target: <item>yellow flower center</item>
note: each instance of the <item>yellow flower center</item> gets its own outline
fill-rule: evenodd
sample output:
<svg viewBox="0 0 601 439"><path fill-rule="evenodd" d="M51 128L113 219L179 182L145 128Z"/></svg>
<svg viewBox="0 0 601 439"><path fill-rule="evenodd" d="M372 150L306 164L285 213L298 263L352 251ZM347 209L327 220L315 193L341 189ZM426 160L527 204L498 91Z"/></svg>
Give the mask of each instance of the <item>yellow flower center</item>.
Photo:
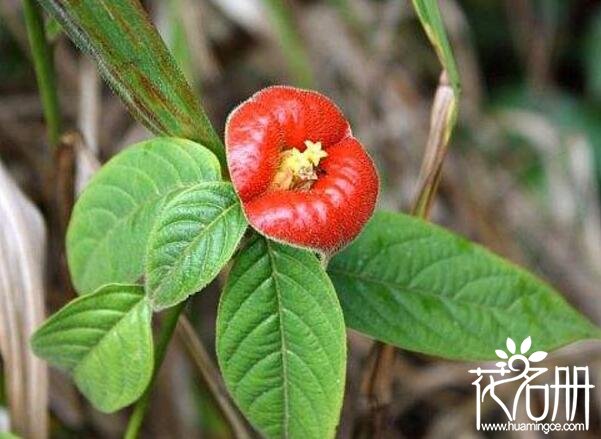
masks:
<svg viewBox="0 0 601 439"><path fill-rule="evenodd" d="M280 166L276 174L270 188L283 190L292 189L308 189L318 177L316 170L321 160L328 155L322 148L321 142L313 142L308 140L304 142L306 148L302 153L296 148L289 149L282 152Z"/></svg>

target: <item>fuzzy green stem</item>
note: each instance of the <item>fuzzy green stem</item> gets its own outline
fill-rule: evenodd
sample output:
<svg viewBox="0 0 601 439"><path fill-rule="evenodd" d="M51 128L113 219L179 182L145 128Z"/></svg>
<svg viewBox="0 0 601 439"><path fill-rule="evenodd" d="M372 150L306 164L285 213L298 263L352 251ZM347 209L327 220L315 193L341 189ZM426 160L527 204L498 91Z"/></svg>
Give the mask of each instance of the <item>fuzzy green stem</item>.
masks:
<svg viewBox="0 0 601 439"><path fill-rule="evenodd" d="M46 38L42 14L40 9L35 0L23 0L24 13L28 36L32 54L33 63L47 127L47 135L50 145L57 146L60 134L60 112L57 91L54 67L51 48Z"/></svg>
<svg viewBox="0 0 601 439"><path fill-rule="evenodd" d="M154 362L154 369L152 378L144 393L138 400L135 405L123 439L137 439L146 412L150 402L150 398L155 381L164 358L170 341L172 337L177 324L178 319L185 306L185 301L168 310L163 320L159 333L155 349Z"/></svg>

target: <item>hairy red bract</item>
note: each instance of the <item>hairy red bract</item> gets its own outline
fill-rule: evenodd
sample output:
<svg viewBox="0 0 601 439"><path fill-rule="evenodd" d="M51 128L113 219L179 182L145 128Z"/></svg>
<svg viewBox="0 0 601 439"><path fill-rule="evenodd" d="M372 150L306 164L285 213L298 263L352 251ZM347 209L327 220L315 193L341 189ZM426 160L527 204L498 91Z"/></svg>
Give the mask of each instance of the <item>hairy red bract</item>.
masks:
<svg viewBox="0 0 601 439"><path fill-rule="evenodd" d="M228 167L233 184L242 202L244 211L250 224L263 235L282 242L326 253L335 252L357 236L374 211L379 189L379 179L373 162L358 140L353 136L349 124L335 104L319 93L285 86L275 86L260 91L236 108L228 117L225 136ZM303 153L306 141L318 143L326 154L312 170L314 175L310 180L287 188L274 183L276 176L281 180L283 157L294 148Z"/></svg>

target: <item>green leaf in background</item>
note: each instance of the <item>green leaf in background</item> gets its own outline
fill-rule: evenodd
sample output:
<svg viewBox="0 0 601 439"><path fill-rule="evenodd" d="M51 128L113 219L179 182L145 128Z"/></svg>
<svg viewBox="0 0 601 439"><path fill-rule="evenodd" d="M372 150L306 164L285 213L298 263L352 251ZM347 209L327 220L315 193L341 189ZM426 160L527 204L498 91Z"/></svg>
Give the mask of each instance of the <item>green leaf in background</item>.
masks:
<svg viewBox="0 0 601 439"><path fill-rule="evenodd" d="M221 180L219 162L212 153L202 146L191 141L173 138L156 138L130 147L109 161L93 178L76 203L67 234L67 254L70 271L76 289L81 293L88 293L105 284L113 282L133 283L143 274L146 243L155 218L168 195L175 190L187 188L203 182Z"/></svg>
<svg viewBox="0 0 601 439"><path fill-rule="evenodd" d="M548 351L581 339L601 337L601 331L575 310L554 290L537 278L484 249L439 227L407 215L379 212L370 221L361 235L347 248L332 259L328 271L339 296L347 325L374 338L410 350L452 359L471 360L489 360L495 358L495 351L509 337L520 341L531 335L537 349Z"/></svg>
<svg viewBox="0 0 601 439"><path fill-rule="evenodd" d="M151 327L151 309L141 286L113 284L105 286L93 293L77 298L48 319L44 325L36 331L31 341L32 348L35 354L55 365L68 370L73 374L75 382L82 393L100 410L107 412L113 412L133 402L143 393L151 378L153 366L153 347Z"/></svg>
<svg viewBox="0 0 601 439"><path fill-rule="evenodd" d="M167 203L156 221L149 239L146 263L146 286L153 308L158 310L172 306L184 300L190 295L206 286L219 272L232 256L247 227L247 223L236 194L231 184L223 182L201 183L179 193Z"/></svg>
<svg viewBox="0 0 601 439"><path fill-rule="evenodd" d="M97 62L102 75L124 102L134 116L155 134L189 138L203 143L225 164L224 146L203 110L152 23L138 0L105 1L89 0L38 0L53 17L57 19L71 39Z"/></svg>
<svg viewBox="0 0 601 439"><path fill-rule="evenodd" d="M333 288L317 259L312 253L275 243L258 236L238 257L230 274L219 305L217 325L217 351L219 363L228 388L238 405L253 424L269 438L308 438L325 439L334 437L342 402L345 378L346 344L343 316Z"/></svg>
<svg viewBox="0 0 601 439"><path fill-rule="evenodd" d="M424 29L431 43L434 47L438 57L443 67L447 72L456 100L458 100L460 92L460 80L456 64L449 41L448 40L441 14L438 5L437 0L413 0L413 4Z"/></svg>

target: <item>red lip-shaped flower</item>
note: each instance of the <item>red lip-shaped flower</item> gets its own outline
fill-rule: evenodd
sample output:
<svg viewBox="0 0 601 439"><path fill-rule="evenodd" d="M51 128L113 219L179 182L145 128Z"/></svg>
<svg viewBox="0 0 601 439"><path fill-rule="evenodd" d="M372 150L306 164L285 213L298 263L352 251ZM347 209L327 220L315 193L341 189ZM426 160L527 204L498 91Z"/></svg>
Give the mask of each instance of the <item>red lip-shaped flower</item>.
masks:
<svg viewBox="0 0 601 439"><path fill-rule="evenodd" d="M243 103L229 115L225 136L228 166L233 184L242 202L247 219L256 230L275 240L325 253L335 252L356 237L373 212L377 198L379 185L377 172L371 159L357 139L353 137L348 123L338 108L327 98L316 92L281 86L275 86L262 90Z"/></svg>

